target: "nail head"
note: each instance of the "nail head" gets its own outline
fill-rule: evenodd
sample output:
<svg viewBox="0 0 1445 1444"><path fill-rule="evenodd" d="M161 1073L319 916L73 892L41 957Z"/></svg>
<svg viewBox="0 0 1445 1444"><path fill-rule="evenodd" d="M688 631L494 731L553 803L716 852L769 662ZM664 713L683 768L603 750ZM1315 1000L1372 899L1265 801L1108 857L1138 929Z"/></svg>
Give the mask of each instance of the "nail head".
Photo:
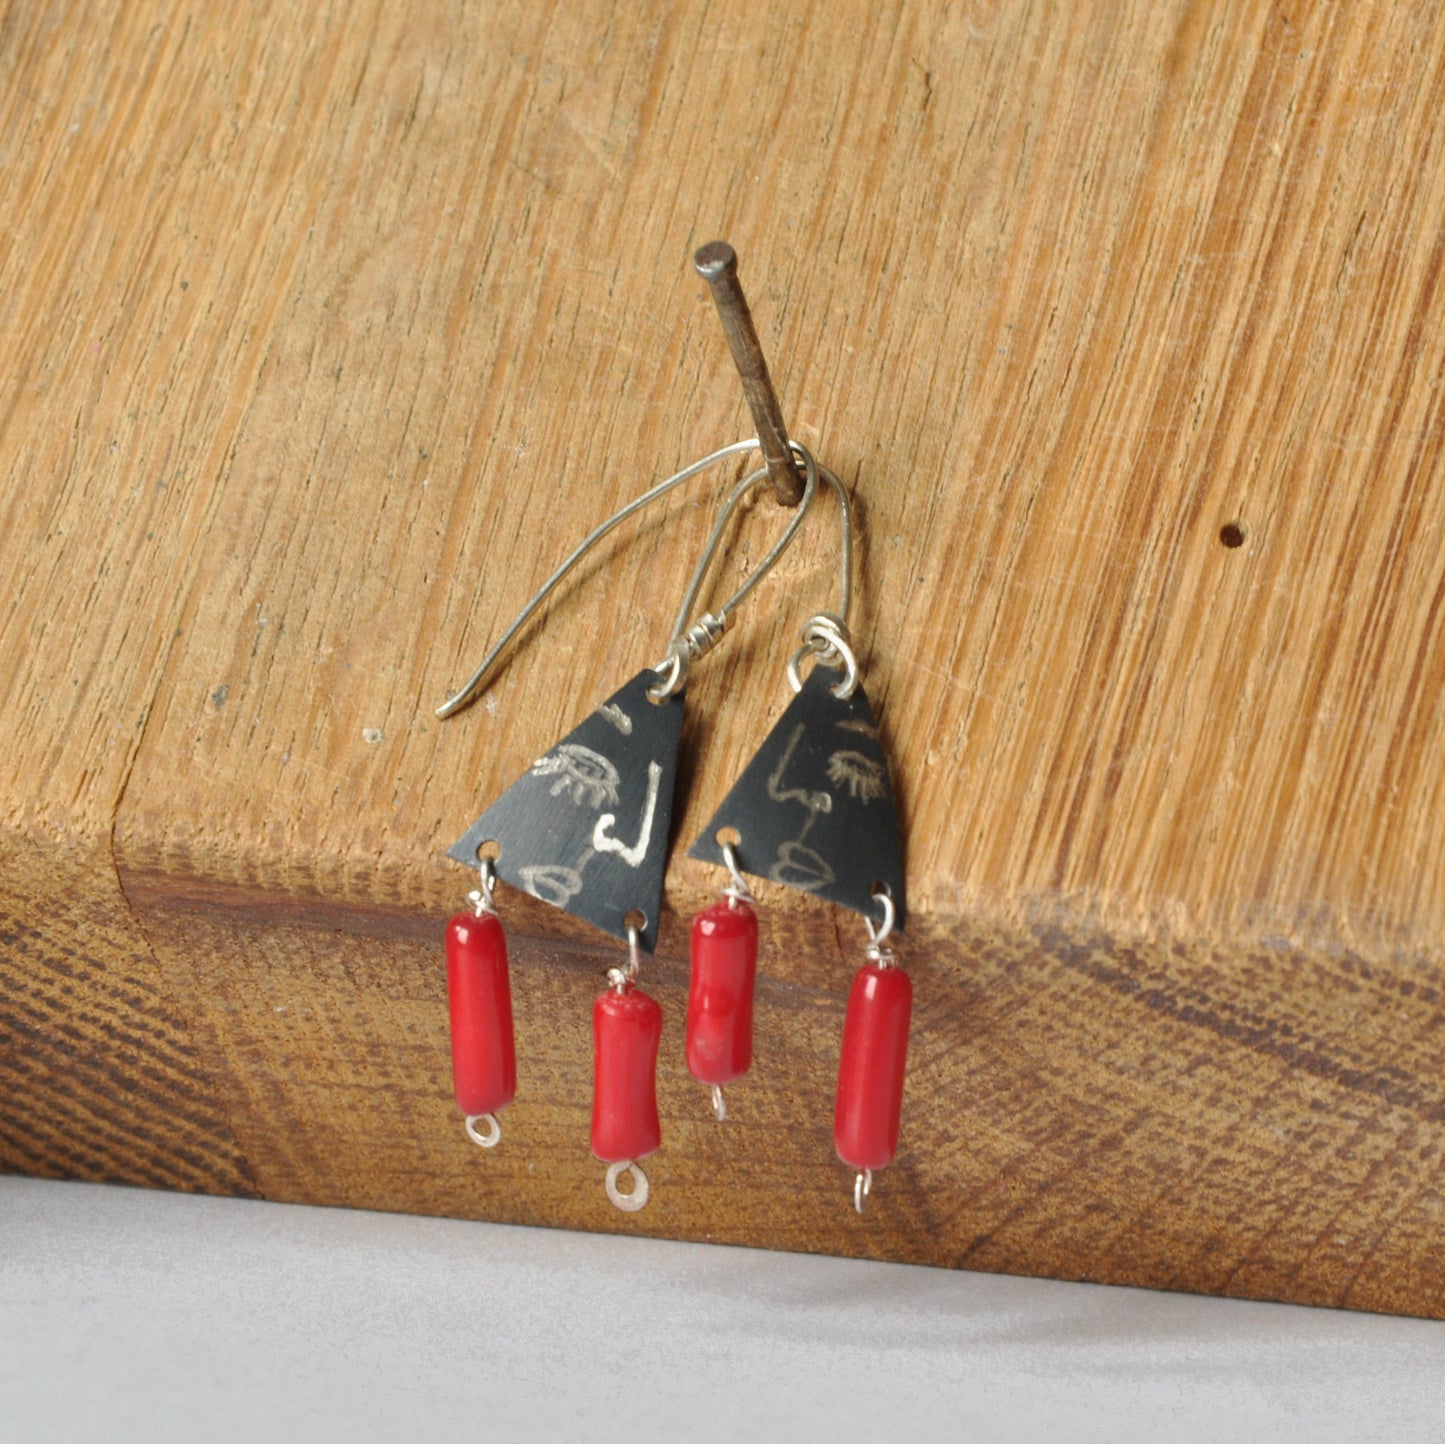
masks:
<svg viewBox="0 0 1445 1444"><path fill-rule="evenodd" d="M707 243L697 249L694 255L694 266L700 276L710 281L720 278L736 269L736 254L732 246L725 241L716 240Z"/></svg>

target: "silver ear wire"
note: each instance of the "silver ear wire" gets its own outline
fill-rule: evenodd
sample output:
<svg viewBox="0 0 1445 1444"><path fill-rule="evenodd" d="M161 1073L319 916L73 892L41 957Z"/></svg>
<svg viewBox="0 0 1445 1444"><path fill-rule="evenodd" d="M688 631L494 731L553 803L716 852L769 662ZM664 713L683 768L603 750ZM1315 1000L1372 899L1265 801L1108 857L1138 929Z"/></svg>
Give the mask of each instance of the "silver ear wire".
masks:
<svg viewBox="0 0 1445 1444"><path fill-rule="evenodd" d="M850 697L858 685L860 674L847 622L851 601L851 569L852 547L851 508L846 490L833 471L820 465L817 469L820 476L832 488L839 501L841 535L840 548L840 599L837 613L820 612L810 617L801 630L802 644L787 663L788 680L795 693L802 689L801 664L811 654L822 665L844 669L844 679L830 690L841 700Z"/></svg>
<svg viewBox="0 0 1445 1444"><path fill-rule="evenodd" d="M655 700L662 700L678 691L685 683L690 664L720 641L733 614L791 544L816 494L820 468L807 448L794 441L788 443L804 467L804 489L789 525L739 588L716 611L705 613L692 624L688 620L725 531L742 499L753 489L771 478L767 468L754 471L734 488L722 508L692 576L673 625L673 634L667 655L655 666L663 680L648 693Z"/></svg>
<svg viewBox="0 0 1445 1444"><path fill-rule="evenodd" d="M714 627L708 627L704 618L685 631L687 617L714 554L727 521L745 492L769 474L765 469L755 472L735 489L723 510L689 586L667 657L657 668L663 675L658 697L670 695L681 686L692 657L716 643L730 615L779 558L796 533L816 491L818 467L811 454L797 442L788 443L805 467L804 495L781 538L733 596L719 608ZM495 663L549 595L594 545L629 517L704 470L729 457L758 449L757 439L747 439L719 449L660 482L594 528L549 577L499 639L464 686L435 710L442 720L455 715L479 694ZM697 636L698 649L695 653L686 644L689 634L701 626L704 630ZM677 652L680 632L684 646Z"/></svg>

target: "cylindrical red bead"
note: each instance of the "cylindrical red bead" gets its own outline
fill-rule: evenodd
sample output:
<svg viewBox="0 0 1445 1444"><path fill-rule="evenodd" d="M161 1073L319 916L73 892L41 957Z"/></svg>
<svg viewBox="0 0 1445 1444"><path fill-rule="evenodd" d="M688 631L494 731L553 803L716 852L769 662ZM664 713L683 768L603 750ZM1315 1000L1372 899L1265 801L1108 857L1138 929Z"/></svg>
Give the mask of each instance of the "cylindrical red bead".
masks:
<svg viewBox="0 0 1445 1444"><path fill-rule="evenodd" d="M496 915L462 915L451 918L446 933L447 976L455 1095L458 1106L469 1116L495 1112L514 1099L516 1088L515 1048L505 934Z"/></svg>
<svg viewBox="0 0 1445 1444"><path fill-rule="evenodd" d="M630 986L622 993L610 989L598 997L593 1008L594 1082L591 1142L592 1153L607 1163L640 1159L660 1147L661 1134L656 1095L656 1065L662 1025L662 1009L653 998Z"/></svg>
<svg viewBox="0 0 1445 1444"><path fill-rule="evenodd" d="M690 1073L705 1085L726 1085L747 1072L752 1060L752 1018L758 944L758 923L753 909L741 900L725 899L703 910L694 919L691 932L691 976L686 1027L686 1056Z"/></svg>
<svg viewBox="0 0 1445 1444"><path fill-rule="evenodd" d="M897 1152L912 995L910 978L901 968L868 963L857 972L851 988L844 1026L836 1101L834 1135L836 1151L843 1162L860 1171L885 1168Z"/></svg>

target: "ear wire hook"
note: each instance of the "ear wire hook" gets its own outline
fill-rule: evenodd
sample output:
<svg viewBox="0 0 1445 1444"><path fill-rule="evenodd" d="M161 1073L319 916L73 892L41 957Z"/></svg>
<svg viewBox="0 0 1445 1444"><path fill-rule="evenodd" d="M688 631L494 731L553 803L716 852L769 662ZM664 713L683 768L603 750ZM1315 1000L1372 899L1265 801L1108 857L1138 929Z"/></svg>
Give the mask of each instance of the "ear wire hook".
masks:
<svg viewBox="0 0 1445 1444"><path fill-rule="evenodd" d="M798 507L787 528L735 592L715 612L707 612L690 625L688 620L726 530L745 495L772 477L766 467L753 472L735 487L720 511L687 588L676 617L667 655L655 667L664 680L649 694L661 701L684 685L690 665L720 640L733 614L790 545L815 496L818 476L822 470L806 447L795 441L787 443L803 463L804 484Z"/></svg>
<svg viewBox="0 0 1445 1444"><path fill-rule="evenodd" d="M851 504L846 490L831 469L818 465L818 473L838 497L840 517L840 599L837 613L820 612L811 617L801 629L802 644L787 663L787 675L793 690L800 693L802 686L800 664L809 655L815 656L820 664L844 669L844 679L831 689L836 698L845 699L855 691L861 678L847 622L851 599L852 541Z"/></svg>
<svg viewBox="0 0 1445 1444"><path fill-rule="evenodd" d="M594 528L555 570L494 645L464 686L435 710L438 717L446 720L464 708L483 690L483 684L498 659L555 588L591 548L624 521L687 480L726 458L758 449L758 440L752 438L721 448L658 483ZM735 595L719 611L715 633L706 645L711 646L720 637L729 615L776 561L796 533L815 492L819 468L809 452L797 442L789 442L806 471L804 497L780 539ZM660 685L659 699L678 689L688 664L675 659L678 640L675 636L667 658L658 668L669 668ZM683 614L689 610L722 532L716 525L699 569L694 574ZM743 491L768 474L765 468L746 479L735 491L723 513L724 522Z"/></svg>

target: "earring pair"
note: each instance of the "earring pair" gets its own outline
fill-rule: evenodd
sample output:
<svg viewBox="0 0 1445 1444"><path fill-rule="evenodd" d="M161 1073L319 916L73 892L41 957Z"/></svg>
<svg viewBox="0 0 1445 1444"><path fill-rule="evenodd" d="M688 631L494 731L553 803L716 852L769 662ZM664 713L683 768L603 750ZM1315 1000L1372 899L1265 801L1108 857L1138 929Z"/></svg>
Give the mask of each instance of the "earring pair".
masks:
<svg viewBox="0 0 1445 1444"><path fill-rule="evenodd" d="M496 1114L515 1094L516 1073L505 943L493 900L497 877L626 941L628 952L594 1005L593 1153L609 1165L605 1189L615 1205L631 1212L645 1205L650 1187L638 1163L661 1144L654 1075L663 1017L657 1001L637 987L642 954L654 950L667 853L685 685L692 663L720 641L734 612L791 543L823 479L838 498L842 533L840 610L811 617L786 670L797 695L691 850L691 855L724 864L730 875L719 901L693 920L686 1059L693 1076L710 1088L717 1117L727 1116L722 1090L750 1067L758 926L744 872L827 898L863 913L874 941L850 995L840 1069L834 1139L841 1157L857 1170L856 1204L896 1148L908 1014L909 983L882 944L901 912L903 877L887 764L848 634L852 532L846 491L803 447L791 442L805 475L802 499L787 528L746 582L715 612L689 620L728 524L743 498L768 475L762 468L746 477L727 497L690 581L664 658L635 677L530 767L447 852L481 873L472 914L451 919L446 941L455 1089L472 1140L489 1148L501 1138ZM757 445L751 441L721 449L664 481L596 528L552 575L461 691L438 710L449 717L475 696L501 652L583 554L622 520L707 467ZM816 664L805 682L800 669L810 656Z"/></svg>

